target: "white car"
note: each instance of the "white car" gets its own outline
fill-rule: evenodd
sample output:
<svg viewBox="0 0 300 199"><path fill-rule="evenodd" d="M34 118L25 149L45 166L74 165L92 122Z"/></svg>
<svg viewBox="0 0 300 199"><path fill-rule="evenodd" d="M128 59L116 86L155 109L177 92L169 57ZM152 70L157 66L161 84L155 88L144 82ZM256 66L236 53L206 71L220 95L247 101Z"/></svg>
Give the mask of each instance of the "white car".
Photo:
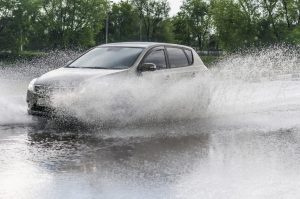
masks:
<svg viewBox="0 0 300 199"><path fill-rule="evenodd" d="M198 54L190 47L180 45L164 43L140 42L127 42L125 43L115 43L98 46L90 50L78 58L61 68L49 72L31 81L29 85L27 94L28 112L30 115L45 116L52 116L54 111L52 107L48 106L48 102L54 90L59 89L65 89L77 87L83 82L95 78L104 80L108 77L113 78L119 78L125 75L131 77L154 78L156 77L176 81L182 79L195 77L198 74L204 74L208 73L208 69L203 63Z"/></svg>

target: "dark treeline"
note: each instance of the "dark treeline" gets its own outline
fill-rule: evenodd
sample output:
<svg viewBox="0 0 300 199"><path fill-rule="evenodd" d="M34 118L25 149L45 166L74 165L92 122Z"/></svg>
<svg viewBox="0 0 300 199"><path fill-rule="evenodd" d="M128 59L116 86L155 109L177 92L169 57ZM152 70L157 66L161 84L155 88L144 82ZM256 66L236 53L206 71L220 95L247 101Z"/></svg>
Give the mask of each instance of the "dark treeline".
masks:
<svg viewBox="0 0 300 199"><path fill-rule="evenodd" d="M106 42L106 26L108 26L108 42L131 41L152 41L171 42L189 45L201 50L221 50L232 51L243 48L268 45L277 43L300 44L300 0L185 0L176 16L169 16L170 7L167 0L129 0L116 3L105 0L0 0L0 52L10 52L19 53L23 51L72 48L77 47L85 48Z"/></svg>

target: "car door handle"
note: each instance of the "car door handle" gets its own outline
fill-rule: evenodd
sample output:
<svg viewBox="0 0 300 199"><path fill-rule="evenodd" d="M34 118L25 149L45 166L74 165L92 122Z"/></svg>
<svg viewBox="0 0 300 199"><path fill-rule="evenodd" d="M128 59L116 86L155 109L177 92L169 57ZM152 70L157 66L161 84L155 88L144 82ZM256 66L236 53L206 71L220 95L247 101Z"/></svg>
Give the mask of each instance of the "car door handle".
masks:
<svg viewBox="0 0 300 199"><path fill-rule="evenodd" d="M196 76L196 72L193 72L191 76L194 77Z"/></svg>
<svg viewBox="0 0 300 199"><path fill-rule="evenodd" d="M170 79L170 75L166 75L165 79L168 80Z"/></svg>

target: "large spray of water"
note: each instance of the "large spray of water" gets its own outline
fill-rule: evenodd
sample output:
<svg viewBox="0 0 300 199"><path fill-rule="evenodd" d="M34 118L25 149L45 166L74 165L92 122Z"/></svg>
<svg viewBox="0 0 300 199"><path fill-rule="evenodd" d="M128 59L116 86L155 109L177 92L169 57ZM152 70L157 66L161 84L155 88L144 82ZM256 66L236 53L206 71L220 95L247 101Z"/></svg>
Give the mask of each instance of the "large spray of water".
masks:
<svg viewBox="0 0 300 199"><path fill-rule="evenodd" d="M115 124L146 123L154 121L183 120L207 118L213 119L221 117L231 115L273 112L299 111L300 88L299 73L299 60L296 50L282 47L274 47L251 52L229 55L214 65L211 69L211 77L200 76L193 79L189 79L167 83L163 83L159 81L148 81L141 79L121 79L116 81L96 79L84 84L74 91L66 93L57 93L53 98L53 106L61 110L60 114L69 114L84 122L102 124L106 122ZM8 122L3 118L13 118L17 115L26 115L26 105L24 99L27 85L30 79L54 68L62 66L69 60L75 57L80 53L72 52L55 52L46 57L28 62L20 62L16 64L3 65L1 69L1 96L0 100L1 112L0 119L2 123ZM18 95L19 100L10 100ZM19 87L17 95L14 88ZM18 81L11 80L16 78Z"/></svg>
<svg viewBox="0 0 300 199"><path fill-rule="evenodd" d="M64 66L67 61L75 58L80 55L81 52L73 51L52 51L48 55L32 60L28 61L22 60L18 60L13 63L2 62L0 59L0 125L7 124L26 124L31 122L31 118L27 115L26 94L27 87L30 80L43 74L51 70L59 67Z"/></svg>
<svg viewBox="0 0 300 199"><path fill-rule="evenodd" d="M299 80L300 69L299 58L296 51L289 48L277 47L273 47L262 50L250 52L245 54L237 54L229 56L216 64L212 71L214 75L214 80L213 84L215 88L213 94L214 99L212 105L211 110L216 113L228 113L237 111L238 112L245 113L251 111L253 112L269 108L273 108L282 105L288 106L288 104L298 100L300 96L299 89Z"/></svg>
<svg viewBox="0 0 300 199"><path fill-rule="evenodd" d="M85 122L103 124L107 123L124 125L134 123L162 122L174 120L179 120L195 118L203 116L206 112L210 99L209 86L207 77L200 76L203 78L198 78L187 80L165 82L162 78L155 81L146 80L142 77L125 79L110 79L102 80L96 79L84 84L77 90L66 94L64 93L55 95L53 99L53 104L57 110L62 110L63 114L67 113Z"/></svg>

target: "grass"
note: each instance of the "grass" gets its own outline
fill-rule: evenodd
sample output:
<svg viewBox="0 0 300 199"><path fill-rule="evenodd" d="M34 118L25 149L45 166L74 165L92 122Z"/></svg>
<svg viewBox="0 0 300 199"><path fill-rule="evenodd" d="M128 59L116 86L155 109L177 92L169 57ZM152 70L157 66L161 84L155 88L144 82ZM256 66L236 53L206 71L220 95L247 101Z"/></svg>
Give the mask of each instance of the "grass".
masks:
<svg viewBox="0 0 300 199"><path fill-rule="evenodd" d="M219 61L222 57L223 56L200 56L202 60L207 67L211 67L215 62Z"/></svg>
<svg viewBox="0 0 300 199"><path fill-rule="evenodd" d="M1 52L0 53L0 61L5 62L14 62L18 60L31 60L45 55L46 53L38 51L23 51L19 53Z"/></svg>

